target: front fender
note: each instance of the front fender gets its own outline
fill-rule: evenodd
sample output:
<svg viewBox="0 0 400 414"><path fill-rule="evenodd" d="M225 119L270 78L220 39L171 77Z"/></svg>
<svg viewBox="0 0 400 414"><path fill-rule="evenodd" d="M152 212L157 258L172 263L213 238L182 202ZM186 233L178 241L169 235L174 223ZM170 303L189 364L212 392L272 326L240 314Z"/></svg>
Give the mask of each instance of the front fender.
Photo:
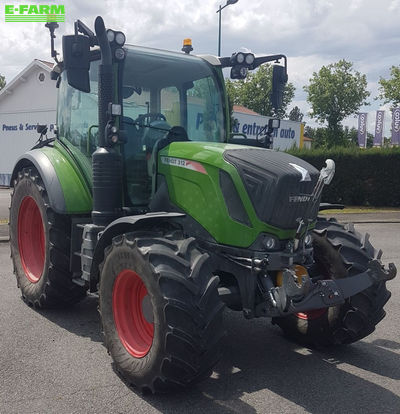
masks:
<svg viewBox="0 0 400 414"><path fill-rule="evenodd" d="M119 235L130 232L141 230L146 230L169 221L185 217L185 214L172 212L155 212L141 215L129 216L118 218L108 225L103 232L99 233L100 237L97 242L94 252L90 272L90 291L93 292L97 290L97 284L99 280L99 267L104 258L104 251L107 246L111 245L113 238Z"/></svg>

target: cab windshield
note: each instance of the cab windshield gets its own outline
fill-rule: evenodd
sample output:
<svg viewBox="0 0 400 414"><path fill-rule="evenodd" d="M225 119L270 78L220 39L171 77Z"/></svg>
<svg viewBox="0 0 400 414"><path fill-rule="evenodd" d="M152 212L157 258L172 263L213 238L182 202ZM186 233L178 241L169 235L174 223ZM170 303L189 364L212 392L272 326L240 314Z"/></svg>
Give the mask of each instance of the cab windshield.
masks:
<svg viewBox="0 0 400 414"><path fill-rule="evenodd" d="M197 141L222 142L226 141L225 107L221 73L205 61L195 56L156 50L143 49L138 47L128 47L124 64L122 84L123 108L122 129L126 132L127 140L123 149L126 183L126 199L133 206L142 206L148 203L155 189L154 162L157 145L172 129L177 132L173 139L181 141Z"/></svg>
<svg viewBox="0 0 400 414"><path fill-rule="evenodd" d="M123 106L124 116L123 123L135 125L138 133L151 145L151 141L156 140L172 127L177 126L183 127L187 134L187 139L193 141L201 141L222 142L226 140L225 109L218 73L211 65L195 56L141 48L137 47L129 47L123 71Z"/></svg>

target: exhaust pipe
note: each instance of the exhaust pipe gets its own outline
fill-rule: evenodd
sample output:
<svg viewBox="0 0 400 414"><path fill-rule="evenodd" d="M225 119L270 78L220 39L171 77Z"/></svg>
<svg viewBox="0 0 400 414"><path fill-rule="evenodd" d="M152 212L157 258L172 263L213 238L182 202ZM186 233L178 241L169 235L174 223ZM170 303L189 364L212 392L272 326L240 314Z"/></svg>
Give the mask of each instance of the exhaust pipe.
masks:
<svg viewBox="0 0 400 414"><path fill-rule="evenodd" d="M123 190L122 181L122 158L121 154L109 145L106 138L106 129L109 116L108 111L109 105L113 100L113 71L111 49L107 37L104 22L102 18L98 16L95 21L95 30L101 53L101 62L99 66L98 79L98 106L99 128L99 136L98 147L92 156L93 188L93 196L92 219L94 224L98 226L106 226L114 220L123 215L122 204L122 194Z"/></svg>

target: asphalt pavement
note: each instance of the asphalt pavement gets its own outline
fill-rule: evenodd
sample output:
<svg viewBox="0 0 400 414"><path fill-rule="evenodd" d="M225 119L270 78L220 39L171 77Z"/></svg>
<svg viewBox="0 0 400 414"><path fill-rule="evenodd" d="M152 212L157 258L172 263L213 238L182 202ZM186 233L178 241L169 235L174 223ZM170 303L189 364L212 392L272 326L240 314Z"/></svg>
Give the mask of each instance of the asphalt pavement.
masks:
<svg viewBox="0 0 400 414"><path fill-rule="evenodd" d="M0 292L0 413L14 414L55 413L59 414L82 413L313 413L319 414L334 413L400 413L400 335L398 322L400 317L400 276L387 284L393 296L386 306L387 316L370 336L355 344L331 349L310 349L294 344L283 337L280 331L266 319L246 320L238 313L227 311L225 317L226 334L224 358L216 367L212 377L187 391L163 396L143 395L124 384L116 374L102 342L101 328L97 310L97 298L92 295L73 308L64 310L36 311L23 303L12 272L8 243L0 243L0 278L2 285ZM400 223L369 223L355 225L360 232L368 231L375 246L384 249L384 262L394 261L400 268Z"/></svg>
<svg viewBox="0 0 400 414"><path fill-rule="evenodd" d="M10 194L11 190L7 188L0 188L0 242L8 239L8 224L9 212L10 198Z"/></svg>

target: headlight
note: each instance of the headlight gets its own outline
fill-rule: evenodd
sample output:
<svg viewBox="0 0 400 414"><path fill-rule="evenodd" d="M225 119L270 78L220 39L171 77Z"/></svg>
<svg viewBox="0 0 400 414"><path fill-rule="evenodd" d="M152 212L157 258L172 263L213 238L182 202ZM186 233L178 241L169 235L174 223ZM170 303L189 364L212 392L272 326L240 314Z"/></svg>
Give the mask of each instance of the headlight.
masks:
<svg viewBox="0 0 400 414"><path fill-rule="evenodd" d="M121 60L125 58L125 53L124 49L120 48L116 48L114 53L116 58L116 59Z"/></svg>
<svg viewBox="0 0 400 414"><path fill-rule="evenodd" d="M242 53L237 53L236 58L236 60L238 64L242 64L244 62L245 58L244 54Z"/></svg>
<svg viewBox="0 0 400 414"><path fill-rule="evenodd" d="M243 66L243 67L240 68L240 74L242 78L246 78L248 73L248 68Z"/></svg>
<svg viewBox="0 0 400 414"><path fill-rule="evenodd" d="M125 44L126 38L124 34L125 33L119 32L118 31L115 35L115 41L119 46L123 46Z"/></svg>
<svg viewBox="0 0 400 414"><path fill-rule="evenodd" d="M113 30L109 29L108 29L106 33L107 35L108 40L109 42L113 42L115 39L115 32Z"/></svg>
<svg viewBox="0 0 400 414"><path fill-rule="evenodd" d="M263 239L263 244L266 250L274 250L277 246L278 243L276 239L272 236L266 235Z"/></svg>
<svg viewBox="0 0 400 414"><path fill-rule="evenodd" d="M252 65L255 59L254 55L251 53L250 53L246 55L245 61L247 65Z"/></svg>

